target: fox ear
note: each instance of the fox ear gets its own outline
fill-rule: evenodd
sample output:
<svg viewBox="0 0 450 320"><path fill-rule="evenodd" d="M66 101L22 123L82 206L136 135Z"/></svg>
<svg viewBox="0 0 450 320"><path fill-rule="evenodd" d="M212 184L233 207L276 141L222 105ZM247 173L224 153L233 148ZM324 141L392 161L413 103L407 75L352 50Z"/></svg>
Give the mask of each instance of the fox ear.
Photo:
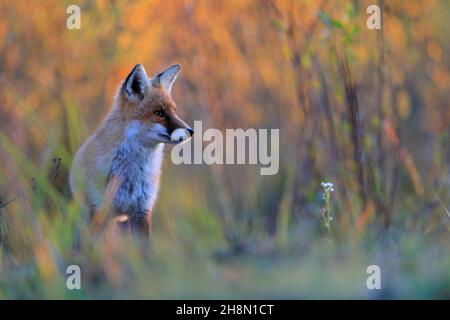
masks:
<svg viewBox="0 0 450 320"><path fill-rule="evenodd" d="M139 101L143 99L147 86L148 81L146 72L141 64L137 64L130 73L124 81L122 86L122 90L126 97L130 99Z"/></svg>
<svg viewBox="0 0 450 320"><path fill-rule="evenodd" d="M160 73L153 78L152 82L153 86L157 87L161 87L161 86L165 89L170 93L173 85L181 69L181 67L179 64L175 64Z"/></svg>

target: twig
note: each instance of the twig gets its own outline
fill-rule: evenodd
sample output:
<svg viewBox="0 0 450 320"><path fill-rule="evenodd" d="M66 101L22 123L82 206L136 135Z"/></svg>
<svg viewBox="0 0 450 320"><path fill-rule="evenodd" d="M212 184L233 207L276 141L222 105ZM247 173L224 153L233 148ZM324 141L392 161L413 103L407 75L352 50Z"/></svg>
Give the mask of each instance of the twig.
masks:
<svg viewBox="0 0 450 320"><path fill-rule="evenodd" d="M348 118L349 118L351 126L351 139L353 143L353 159L355 162L357 170L357 178L360 190L360 194L363 201L363 207L366 205L366 190L364 176L364 168L362 160L361 132L361 128L359 116L359 104L356 93L356 85L353 81L351 71L348 65L347 58L342 58L339 67L339 73L344 86L347 105Z"/></svg>
<svg viewBox="0 0 450 320"><path fill-rule="evenodd" d="M0 198L0 209L2 209L9 205L10 204L16 201L17 201L18 197L16 195L13 199L9 200L5 203L4 204ZM31 180L32 185L27 189L25 190L24 191L22 195L23 195L29 192L30 191L35 191L36 187L35 179L33 177Z"/></svg>

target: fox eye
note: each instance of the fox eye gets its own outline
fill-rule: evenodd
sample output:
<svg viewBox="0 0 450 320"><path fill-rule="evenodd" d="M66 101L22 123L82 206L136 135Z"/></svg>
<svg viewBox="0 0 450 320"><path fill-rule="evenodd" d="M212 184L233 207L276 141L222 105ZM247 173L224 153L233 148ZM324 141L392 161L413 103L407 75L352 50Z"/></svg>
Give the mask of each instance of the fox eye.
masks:
<svg viewBox="0 0 450 320"><path fill-rule="evenodd" d="M164 111L162 110L158 110L154 111L154 114L159 117L164 117L165 115Z"/></svg>

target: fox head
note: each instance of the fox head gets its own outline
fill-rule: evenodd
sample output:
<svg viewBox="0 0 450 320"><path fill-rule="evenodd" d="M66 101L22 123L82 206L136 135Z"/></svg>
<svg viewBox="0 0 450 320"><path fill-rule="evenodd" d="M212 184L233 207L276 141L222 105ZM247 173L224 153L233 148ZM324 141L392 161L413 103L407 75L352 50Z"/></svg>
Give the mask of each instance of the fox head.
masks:
<svg viewBox="0 0 450 320"><path fill-rule="evenodd" d="M169 143L174 144L179 143L188 139L192 136L193 131L176 113L177 109L174 101L171 96L171 89L181 69L180 65L176 64L159 73L152 78L148 78L142 64L137 64L123 82L121 86L119 95L120 109L123 119L127 119L127 124L125 127L125 136L143 144L149 146L161 143Z"/></svg>

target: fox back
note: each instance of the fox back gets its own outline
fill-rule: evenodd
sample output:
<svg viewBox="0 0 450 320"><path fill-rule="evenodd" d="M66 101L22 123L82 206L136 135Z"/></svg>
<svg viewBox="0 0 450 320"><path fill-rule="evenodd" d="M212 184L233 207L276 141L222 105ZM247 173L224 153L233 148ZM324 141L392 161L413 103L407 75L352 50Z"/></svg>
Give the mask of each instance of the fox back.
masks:
<svg viewBox="0 0 450 320"><path fill-rule="evenodd" d="M137 64L119 87L111 110L97 130L85 141L76 154L70 173L70 185L73 194L92 218L101 208L105 208L114 216L126 222L132 230L136 230L149 235L150 229L151 213L158 194L163 156L164 143L176 144L189 139L194 132L176 113L176 105L171 96L172 86L180 70L180 65L174 65L149 79L142 65Z"/></svg>

